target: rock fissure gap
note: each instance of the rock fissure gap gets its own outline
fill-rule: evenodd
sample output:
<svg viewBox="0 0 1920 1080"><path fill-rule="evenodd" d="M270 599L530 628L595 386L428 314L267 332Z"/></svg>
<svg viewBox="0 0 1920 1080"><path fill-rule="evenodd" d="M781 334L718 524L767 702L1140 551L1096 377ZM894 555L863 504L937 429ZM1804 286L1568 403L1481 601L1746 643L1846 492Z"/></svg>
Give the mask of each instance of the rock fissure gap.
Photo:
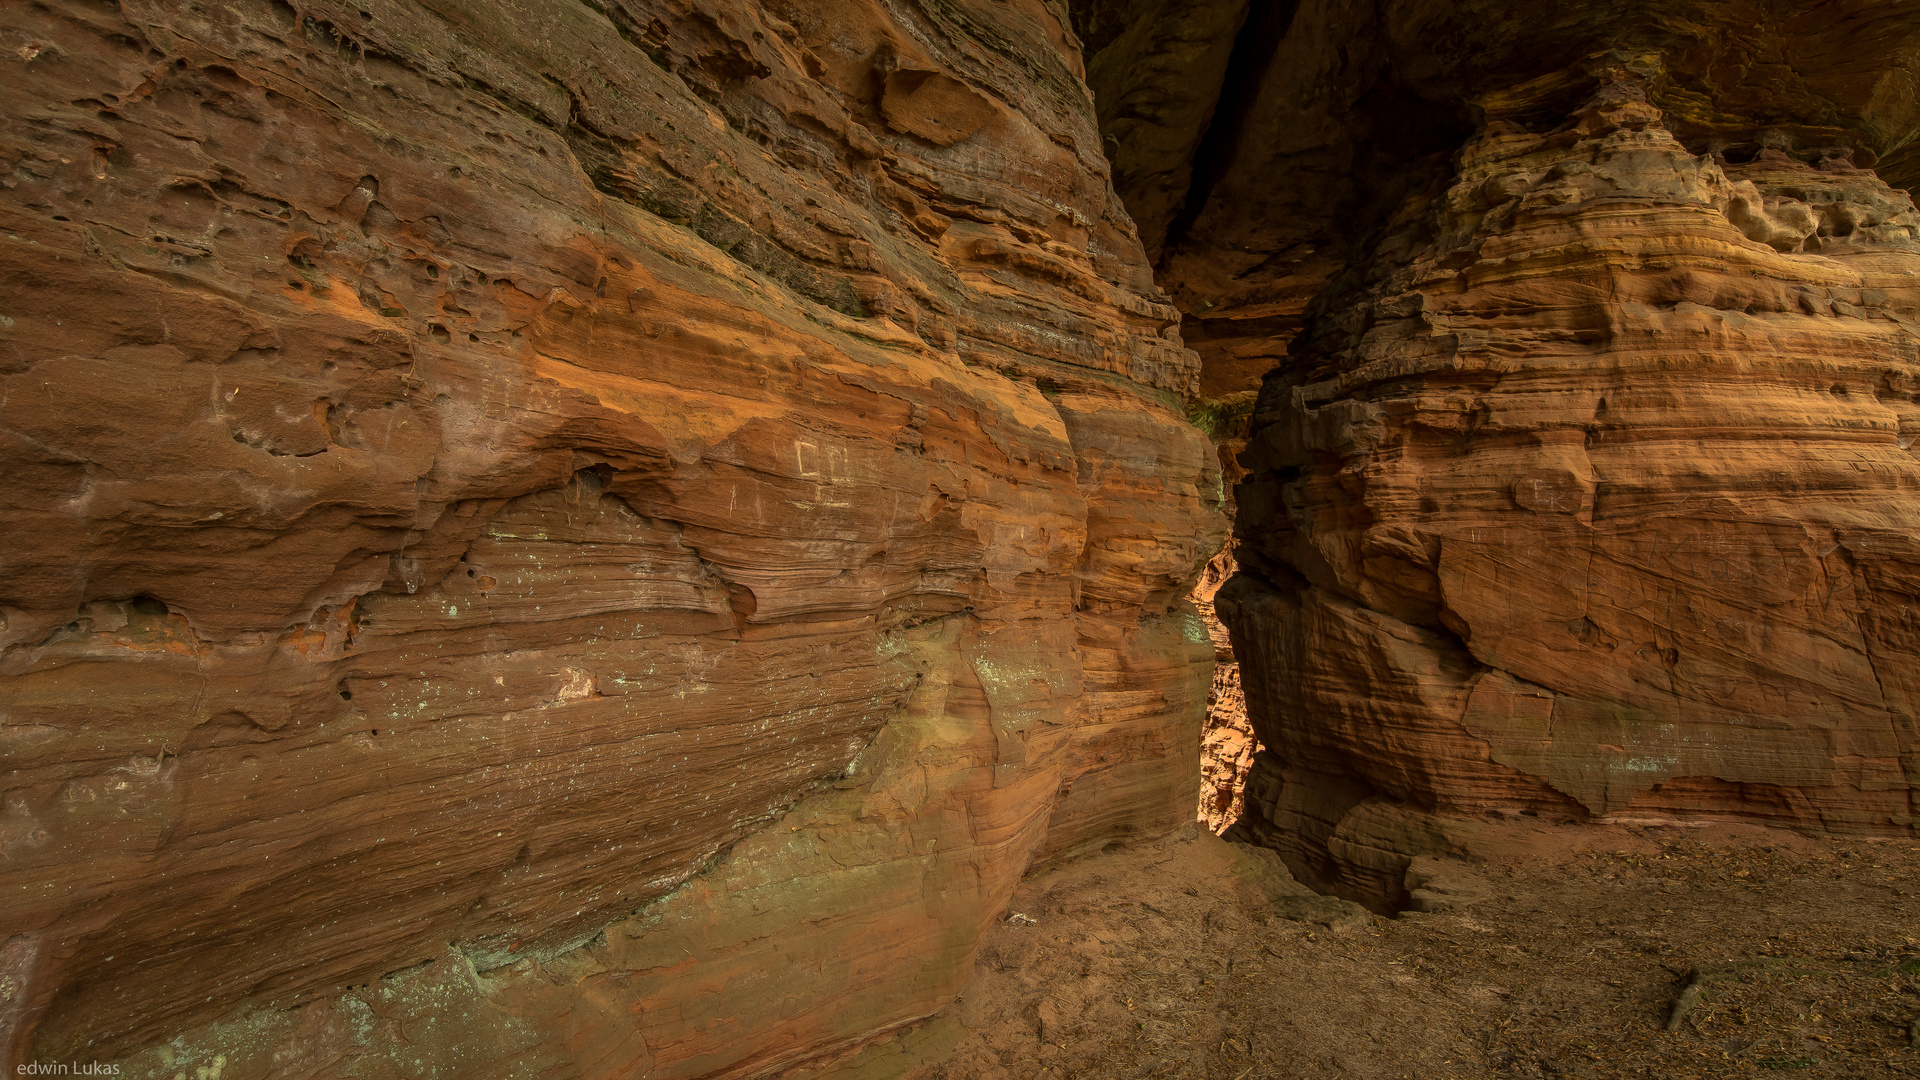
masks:
<svg viewBox="0 0 1920 1080"><path fill-rule="evenodd" d="M1413 816L1373 840L1405 865L1457 821L1543 809L1537 791L1572 792L1569 820L1751 820L1827 832L1911 836L1910 779L1874 793L1914 752L1878 711L1852 716L1845 699L1888 692L1876 663L1850 665L1821 643L1859 634L1869 655L1913 648L1908 628L1822 625L1834 611L1797 585L1828 580L1810 540L1867 496L1884 558L1911 567L1915 459L1888 449L1876 481L1852 471L1854 407L1826 392L1836 364L1867 384L1905 384L1907 271L1920 249L1912 202L1870 170L1903 183L1915 118L1890 128L1869 117L1876 107L1798 61L1783 81L1755 85L1710 24L1683 24L1651 6L1612 13L1604 26L1566 5L1521 28L1496 8L1353 10L1315 4L1266 6L1236 31L1224 80L1203 68L1181 81L1169 57L1214 56L1169 32L1106 32L1121 10L1150 21L1152 4L1086 4L1078 15L1120 194L1155 221L1161 182L1121 164L1179 137L1158 129L1202 114L1184 204L1155 261L1214 399L1261 390L1246 429L1213 434L1236 490L1239 572L1222 587L1211 570L1197 596L1216 601L1250 693L1242 739L1210 738L1204 818L1217 829L1246 775L1230 755L1257 739L1274 798L1235 827L1290 851L1295 870L1372 905L1392 905L1398 879L1341 857L1340 825L1397 805ZM1540 689L1545 728L1487 708L1402 622L1441 598L1442 621L1489 667ZM1859 22L1771 12L1739 50L1801 57L1809 35L1876 58L1886 80L1911 79L1908 62ZM1895 317L1871 336L1786 294L1795 280L1870 293ZM1690 787L1701 775L1726 784L1794 787L1796 801L1706 801ZM1392 383L1328 390L1359 369L1394 371ZM1901 397L1886 396L1879 427L1908 424ZM1863 236L1835 206L1875 206ZM1675 301L1745 315L1745 321L1688 314ZM1462 374L1488 381L1471 400L1451 389ZM1750 394L1730 400L1721 387L1738 370ZM1162 106L1151 116L1123 104L1146 94ZM1595 514L1600 476L1608 477L1609 515ZM1441 719L1465 718L1452 748ZM1852 565L1859 596L1875 571ZM1336 795L1359 780L1373 796ZM1587 430L1604 413L1606 441Z"/></svg>

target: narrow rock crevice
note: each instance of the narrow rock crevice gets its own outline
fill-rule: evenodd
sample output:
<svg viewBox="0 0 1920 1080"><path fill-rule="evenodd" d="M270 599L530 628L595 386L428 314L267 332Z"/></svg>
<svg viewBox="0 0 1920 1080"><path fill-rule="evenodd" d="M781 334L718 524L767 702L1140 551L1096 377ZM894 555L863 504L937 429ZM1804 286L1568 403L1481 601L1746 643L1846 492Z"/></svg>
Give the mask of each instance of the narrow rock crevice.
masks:
<svg viewBox="0 0 1920 1080"><path fill-rule="evenodd" d="M1905 385L1919 298L1905 275L1920 246L1900 164L1920 116L1892 113L1867 87L1913 78L1905 48L1920 28L1781 9L1738 31L1636 5L1605 16L1562 8L1523 22L1489 8L1374 10L1278 4L1239 29L1219 105L1197 144L1186 200L1154 262L1202 359L1202 394L1217 402L1260 389L1237 469L1235 579L1217 597L1261 751L1239 831L1282 849L1301 878L1390 908L1401 885L1394 870L1480 817L1515 811L1581 820L1750 820L1837 833L1910 835L1912 731L1886 722L1914 708L1866 657L1912 651L1868 582L1917 565L1910 535L1920 516L1904 394L1856 395L1850 388ZM1812 540L1842 517L1874 538L1875 563L1848 566L1849 611L1827 602L1834 583ZM1825 45L1883 74L1851 82L1807 59L1812 39ZM1473 679L1420 639L1419 625L1471 644ZM1089 70L1145 40L1102 38ZM1159 205L1115 169L1122 198ZM1782 65L1777 79L1750 79L1756 57Z"/></svg>

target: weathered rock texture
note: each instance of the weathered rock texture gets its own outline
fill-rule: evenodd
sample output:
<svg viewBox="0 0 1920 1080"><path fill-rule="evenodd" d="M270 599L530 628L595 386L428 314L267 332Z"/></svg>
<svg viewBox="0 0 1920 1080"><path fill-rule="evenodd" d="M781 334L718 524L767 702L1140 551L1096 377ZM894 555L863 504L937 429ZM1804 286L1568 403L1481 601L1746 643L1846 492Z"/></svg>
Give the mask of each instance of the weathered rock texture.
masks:
<svg viewBox="0 0 1920 1080"><path fill-rule="evenodd" d="M1212 600L1236 569L1230 550L1210 561L1193 595L1214 646L1215 665L1202 732L1200 767L1201 788L1198 818L1212 833L1219 834L1237 822L1243 810L1245 785L1260 744L1248 718L1242 682L1229 631L1218 619Z"/></svg>
<svg viewBox="0 0 1920 1080"><path fill-rule="evenodd" d="M1578 820L1708 815L1851 833L1907 833L1920 780L1920 461L1920 217L1898 184L1911 177L1920 7L1912 4L1380 5L1305 2L1247 21L1210 126L1179 218L1161 246L1163 281L1188 313L1185 336L1222 375L1202 375L1213 397L1268 362L1239 495L1239 576L1219 593L1263 753L1255 764L1240 832L1281 848L1302 876L1384 906L1401 899L1409 857L1446 848L1446 817L1525 812Z"/></svg>
<svg viewBox="0 0 1920 1080"><path fill-rule="evenodd" d="M12 1059L121 1059L132 1076L746 1076L831 1051L932 1012L961 989L978 936L1031 863L1191 821L1198 731L1213 649L1184 595L1221 536L1217 463L1181 411L1198 373L1110 187L1073 40L1058 6L1032 3L260 2L91 4L62 0L15 7L4 25L4 240L0 240L0 458L7 472L0 586L0 1021Z"/></svg>
<svg viewBox="0 0 1920 1080"><path fill-rule="evenodd" d="M1246 780L1260 744L1248 718L1241 678L1229 631L1219 620L1213 600L1238 568L1232 541L1208 562L1191 595L1214 647L1215 665L1202 732L1199 821L1217 835L1235 823L1241 814ZM1246 450L1254 393L1241 391L1230 404L1201 398L1189 412L1215 445L1223 478L1224 509L1230 518L1235 512L1233 492L1246 473L1239 456Z"/></svg>

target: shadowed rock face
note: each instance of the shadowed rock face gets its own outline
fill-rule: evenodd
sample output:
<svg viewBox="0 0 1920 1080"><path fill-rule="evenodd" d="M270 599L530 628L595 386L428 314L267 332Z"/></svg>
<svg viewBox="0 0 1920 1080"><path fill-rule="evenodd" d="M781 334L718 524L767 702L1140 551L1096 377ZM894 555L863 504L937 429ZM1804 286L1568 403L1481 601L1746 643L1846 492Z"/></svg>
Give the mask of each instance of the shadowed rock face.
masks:
<svg viewBox="0 0 1920 1080"><path fill-rule="evenodd" d="M13 1060L121 1057L125 1075L417 1075L731 1076L763 1073L926 1016L961 989L978 936L1030 864L1189 822L1212 648L1182 596L1221 538L1217 461L1180 412L1198 371L1110 186L1077 56L1058 6L1031 4L272 3L53 3L14 13L4 34L5 241L0 241L1 550L0 1014Z"/></svg>
<svg viewBox="0 0 1920 1080"><path fill-rule="evenodd" d="M1575 820L1735 816L1839 833L1908 833L1920 774L1915 602L1920 593L1920 220L1901 184L1913 178L1915 5L1391 5L1378 10L1301 2L1247 17L1158 261L1206 367L1208 397L1242 393L1266 366L1237 502L1240 574L1218 595L1260 741L1240 830L1286 851L1297 873L1380 906L1400 900L1409 857L1448 848L1450 824L1495 811ZM1126 72L1137 97L1156 67L1096 53L1089 72Z"/></svg>
<svg viewBox="0 0 1920 1080"><path fill-rule="evenodd" d="M1385 906L1464 821L1495 811L1578 820L1730 815L1855 834L1911 830L1920 688L1920 217L1898 185L1914 176L1916 13L1906 4L1087 4L1070 20L1058 3L402 2L60 3L7 22L0 300L0 552L0 1021L13 1059L119 1058L125 1075L758 1076L837 1051L929 1014L960 991L979 937L1028 867L1188 822L1213 644L1184 595L1220 540L1220 461L1181 412L1195 394L1244 453L1238 576L1218 593L1259 740L1241 826L1318 883ZM1242 400L1268 370L1248 432Z"/></svg>

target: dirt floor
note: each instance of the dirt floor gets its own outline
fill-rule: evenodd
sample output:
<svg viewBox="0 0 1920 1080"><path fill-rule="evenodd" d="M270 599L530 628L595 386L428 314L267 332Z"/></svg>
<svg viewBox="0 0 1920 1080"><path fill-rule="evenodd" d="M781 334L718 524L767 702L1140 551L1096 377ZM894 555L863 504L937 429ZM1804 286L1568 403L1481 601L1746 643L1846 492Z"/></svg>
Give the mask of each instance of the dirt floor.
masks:
<svg viewBox="0 0 1920 1080"><path fill-rule="evenodd" d="M1825 841L1751 827L1533 827L1533 839L1487 857L1446 864L1456 898L1482 897L1451 912L1382 918L1295 886L1270 854L1206 836L1118 850L1029 879L981 951L975 985L947 1012L818 1075L836 1080L1029 1080L1033 1078L1246 1080L1539 1078L1920 1077L1920 845L1912 841ZM1670 1032L1676 1000L1691 1003Z"/></svg>

